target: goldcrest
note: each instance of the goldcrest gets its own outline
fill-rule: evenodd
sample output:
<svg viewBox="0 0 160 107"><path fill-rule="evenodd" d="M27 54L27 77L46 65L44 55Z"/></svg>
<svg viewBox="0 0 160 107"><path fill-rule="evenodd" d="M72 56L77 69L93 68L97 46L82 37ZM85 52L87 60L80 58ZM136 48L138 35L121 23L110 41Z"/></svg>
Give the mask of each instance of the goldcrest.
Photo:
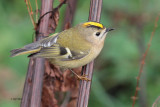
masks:
<svg viewBox="0 0 160 107"><path fill-rule="evenodd" d="M93 60L98 56L102 49L104 45L104 41L108 32L115 29L107 28L105 28L101 23L95 22L93 22L89 21L91 22L86 22L84 23L63 31L59 33L56 33L50 36L43 39L30 44L26 45L22 48L18 49L15 49L11 51L11 57L24 54L31 54L27 57L44 58L48 59L51 63L59 66L63 68L70 68L68 69L80 67L84 65L85 65Z"/></svg>

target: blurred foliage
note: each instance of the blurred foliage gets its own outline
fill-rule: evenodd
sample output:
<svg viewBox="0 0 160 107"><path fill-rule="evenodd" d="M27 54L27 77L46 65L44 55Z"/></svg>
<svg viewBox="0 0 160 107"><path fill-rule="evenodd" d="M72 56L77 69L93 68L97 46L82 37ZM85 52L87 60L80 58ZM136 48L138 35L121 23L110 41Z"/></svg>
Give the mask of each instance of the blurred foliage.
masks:
<svg viewBox="0 0 160 107"><path fill-rule="evenodd" d="M109 33L106 39L105 45L103 50L100 55L95 62L95 70L92 84L91 97L90 95L89 107L128 107L132 105L132 101L131 98L134 94L136 86L136 78L138 74L140 65L140 61L145 50L154 26L155 19L160 10L159 3L160 5L160 0L151 0L153 1L145 0L103 0L103 5L101 18L101 22L107 27L112 27L117 29ZM0 32L1 37L0 42L1 43L0 48L0 107L16 107L20 104L20 100L11 100L11 98L21 98L23 87L29 59L26 57L27 55L10 58L10 54L9 51L15 48L23 47L22 46L31 42L34 35L34 31L24 1L8 0L0 0L0 11L1 15ZM141 104L146 103L146 107L150 107L154 102L159 95L160 97L160 86L159 82L160 68L159 64L160 60L160 51L159 46L160 36L159 38L160 30L159 26L156 31L148 54L146 59L145 68L141 78L141 95L138 99L135 107L145 107ZM79 0L76 12L73 23L73 25L84 22L88 20L89 9L90 1L85 1ZM66 5L60 9L60 18L59 25L56 31L58 32L62 30L61 29ZM55 0L54 6L57 6L59 0ZM35 8L34 0L31 2L33 7ZM144 99L140 98L144 96ZM160 24L159 20L158 25ZM144 102L141 100L145 100ZM39 5L40 8L40 2Z"/></svg>

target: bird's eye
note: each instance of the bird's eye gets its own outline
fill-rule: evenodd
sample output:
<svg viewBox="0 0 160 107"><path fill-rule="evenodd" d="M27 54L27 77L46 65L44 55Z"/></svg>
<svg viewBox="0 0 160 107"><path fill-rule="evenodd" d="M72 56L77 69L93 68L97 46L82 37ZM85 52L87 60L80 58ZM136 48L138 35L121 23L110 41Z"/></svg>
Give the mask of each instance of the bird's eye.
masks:
<svg viewBox="0 0 160 107"><path fill-rule="evenodd" d="M99 36L100 34L100 32L98 32L97 31L96 36Z"/></svg>

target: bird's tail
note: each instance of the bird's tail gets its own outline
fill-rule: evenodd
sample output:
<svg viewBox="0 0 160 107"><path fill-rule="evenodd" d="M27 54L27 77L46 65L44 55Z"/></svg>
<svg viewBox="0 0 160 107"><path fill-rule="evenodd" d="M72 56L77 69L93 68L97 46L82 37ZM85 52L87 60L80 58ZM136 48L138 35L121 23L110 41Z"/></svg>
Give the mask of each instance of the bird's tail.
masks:
<svg viewBox="0 0 160 107"><path fill-rule="evenodd" d="M30 54L39 52L41 48L39 47L40 46L35 43L30 43L32 44L27 45L22 48L16 49L10 51L11 53L10 57L11 56L12 57L25 54Z"/></svg>

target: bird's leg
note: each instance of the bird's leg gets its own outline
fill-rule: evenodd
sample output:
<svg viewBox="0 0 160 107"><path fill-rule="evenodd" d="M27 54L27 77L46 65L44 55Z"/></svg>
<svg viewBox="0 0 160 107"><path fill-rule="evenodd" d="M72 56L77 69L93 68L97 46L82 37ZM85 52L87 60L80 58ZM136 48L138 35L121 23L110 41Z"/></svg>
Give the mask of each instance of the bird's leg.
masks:
<svg viewBox="0 0 160 107"><path fill-rule="evenodd" d="M88 75L83 75L81 76L76 73L71 69L69 70L75 75L76 75L79 80L92 81L90 79L86 77Z"/></svg>

